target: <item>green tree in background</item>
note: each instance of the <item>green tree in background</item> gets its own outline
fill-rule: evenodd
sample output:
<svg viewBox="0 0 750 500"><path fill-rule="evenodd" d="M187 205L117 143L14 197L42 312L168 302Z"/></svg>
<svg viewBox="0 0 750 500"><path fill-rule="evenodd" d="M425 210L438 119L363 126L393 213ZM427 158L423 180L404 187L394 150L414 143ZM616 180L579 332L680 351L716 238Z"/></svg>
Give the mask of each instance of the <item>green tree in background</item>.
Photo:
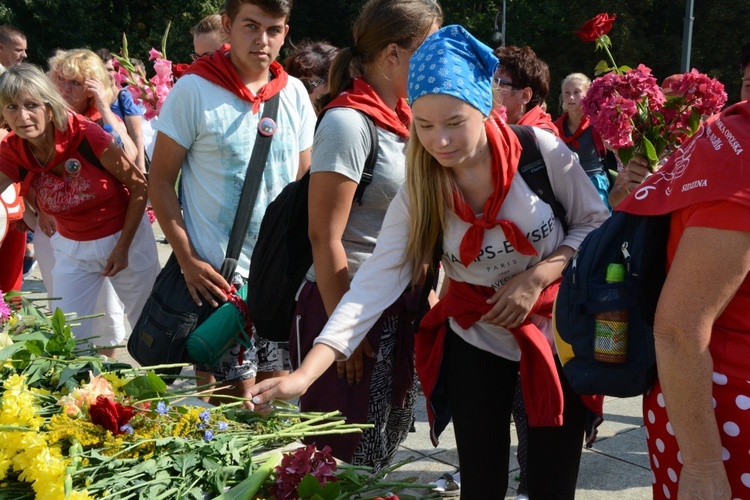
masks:
<svg viewBox="0 0 750 500"><path fill-rule="evenodd" d="M0 24L11 24L23 30L27 34L29 61L46 68L46 62L55 49L88 48L92 49L107 48L116 52L120 50L123 32L127 34L130 55L147 61L150 48L160 48L162 37L169 21L172 21L167 47L167 56L175 61L189 61L189 55L193 50L190 28L207 14L219 12L222 0L173 1L131 0L3 0L0 10Z"/></svg>
<svg viewBox="0 0 750 500"><path fill-rule="evenodd" d="M617 19L610 35L614 45L616 62L633 66L642 63L650 67L659 80L680 71L685 0L588 0L576 2L565 0L506 0L506 44L529 45L550 65L552 82L548 106L554 116L558 113L559 84L567 73L582 72L593 77L593 69L602 56L577 38L575 32L584 22L600 12L616 13ZM53 49L85 47L119 50L123 31L127 33L131 56L147 59L149 48L161 46L161 38L168 21L172 21L167 47L168 56L175 62L188 62L192 44L189 28L204 16L221 10L223 0L66 0L4 0L0 5L0 23L10 23L22 29L28 36L30 61L43 66ZM750 40L750 0L695 0L691 66L719 79L726 85L730 102L736 102L739 95L738 63L740 46ZM296 0L290 23L291 28L286 49L305 38L317 40L324 39L338 46L351 45L351 26L365 0ZM495 17L502 8L502 0L442 0L447 24L461 24L490 46L499 45L492 40Z"/></svg>

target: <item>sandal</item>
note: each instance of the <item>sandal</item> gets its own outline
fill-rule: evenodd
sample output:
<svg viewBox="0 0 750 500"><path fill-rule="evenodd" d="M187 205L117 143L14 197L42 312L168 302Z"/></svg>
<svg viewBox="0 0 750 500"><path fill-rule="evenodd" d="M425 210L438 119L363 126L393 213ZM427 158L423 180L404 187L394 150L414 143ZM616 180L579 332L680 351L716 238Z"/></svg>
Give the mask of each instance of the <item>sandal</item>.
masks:
<svg viewBox="0 0 750 500"><path fill-rule="evenodd" d="M437 480L432 484L435 484L434 492L439 493L441 497L455 497L460 496L460 471L457 471L455 474L445 473Z"/></svg>

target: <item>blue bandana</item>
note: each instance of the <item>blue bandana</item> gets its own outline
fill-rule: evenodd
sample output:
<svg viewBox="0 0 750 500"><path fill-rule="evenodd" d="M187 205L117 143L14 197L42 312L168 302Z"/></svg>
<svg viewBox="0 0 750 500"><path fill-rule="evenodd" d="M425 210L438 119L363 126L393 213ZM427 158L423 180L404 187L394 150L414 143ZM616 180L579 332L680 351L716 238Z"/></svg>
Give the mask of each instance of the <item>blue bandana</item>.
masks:
<svg viewBox="0 0 750 500"><path fill-rule="evenodd" d="M439 30L428 37L411 57L408 82L408 95L411 104L425 94L447 94L467 102L488 116L492 108L492 78L498 66L498 60L491 49L476 39L460 25L450 25Z"/></svg>

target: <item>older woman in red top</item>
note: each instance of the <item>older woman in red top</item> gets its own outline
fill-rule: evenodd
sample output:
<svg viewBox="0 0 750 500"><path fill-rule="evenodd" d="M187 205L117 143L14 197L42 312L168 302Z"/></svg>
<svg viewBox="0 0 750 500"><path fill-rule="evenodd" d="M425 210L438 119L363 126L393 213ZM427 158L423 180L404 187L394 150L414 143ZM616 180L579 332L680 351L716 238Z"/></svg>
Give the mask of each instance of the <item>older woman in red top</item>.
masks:
<svg viewBox="0 0 750 500"><path fill-rule="evenodd" d="M659 499L725 499L750 497L750 382L750 318L750 197L750 103L742 102L723 112L674 153L665 165L636 188L616 209L641 215L672 214L666 252L668 274L658 302L654 323L658 379L644 398L643 408L653 485L653 497Z"/></svg>
<svg viewBox="0 0 750 500"><path fill-rule="evenodd" d="M123 303L131 325L136 321L154 282L159 266L153 233L144 212L147 196L146 180L141 172L101 127L82 116L70 111L50 80L35 66L23 64L9 69L0 77L0 107L3 122L13 130L3 141L0 150L0 192L15 181L22 184L22 194L33 187L39 209L55 218L58 231L50 238L55 256L53 294L61 299L58 305L65 311L85 315L94 313L96 299L105 280L109 280ZM100 347L112 347L124 339L94 339L90 322L84 321L73 330L76 336Z"/></svg>

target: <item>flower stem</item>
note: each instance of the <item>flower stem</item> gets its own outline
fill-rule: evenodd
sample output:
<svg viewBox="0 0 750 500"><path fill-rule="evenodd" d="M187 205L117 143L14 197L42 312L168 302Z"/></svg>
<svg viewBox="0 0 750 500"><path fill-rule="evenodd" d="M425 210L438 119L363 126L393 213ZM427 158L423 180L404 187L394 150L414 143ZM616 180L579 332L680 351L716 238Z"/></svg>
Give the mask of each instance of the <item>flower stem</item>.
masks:
<svg viewBox="0 0 750 500"><path fill-rule="evenodd" d="M609 47L605 44L603 44L603 48L608 57L610 62L612 65L613 71L617 74L624 74L620 70L615 62L615 61L612 54L609 49Z"/></svg>

